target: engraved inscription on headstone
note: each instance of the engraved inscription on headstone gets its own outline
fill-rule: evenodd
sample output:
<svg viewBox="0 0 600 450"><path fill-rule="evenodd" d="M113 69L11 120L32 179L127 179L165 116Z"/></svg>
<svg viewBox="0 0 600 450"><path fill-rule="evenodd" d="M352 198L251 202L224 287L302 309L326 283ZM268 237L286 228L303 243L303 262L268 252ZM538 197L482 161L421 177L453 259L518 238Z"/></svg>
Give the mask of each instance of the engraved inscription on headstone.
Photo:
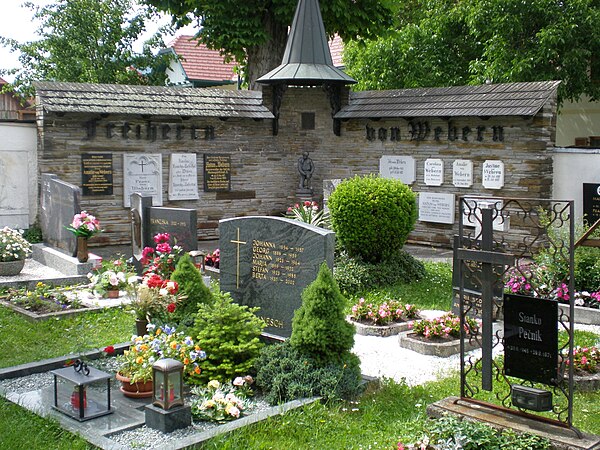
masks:
<svg viewBox="0 0 600 450"><path fill-rule="evenodd" d="M260 307L258 314L267 324L266 332L282 337L289 337L291 333L291 324L294 312L301 304L301 293L316 277L320 266L325 260L332 268L335 243L333 232L297 221L278 217L244 217L220 221L220 231L219 247L221 251L220 276L221 289L230 292L235 301L241 304Z"/></svg>
<svg viewBox="0 0 600 450"><path fill-rule="evenodd" d="M440 159L434 158L430 158L424 161L424 184L432 186L439 186L443 184L444 180L444 162Z"/></svg>
<svg viewBox="0 0 600 450"><path fill-rule="evenodd" d="M551 385L556 385L558 381L558 304L556 300L529 297L515 294L504 294L504 323L505 373L510 376L521 378L525 380L544 383Z"/></svg>
<svg viewBox="0 0 600 450"><path fill-rule="evenodd" d="M231 191L231 159L229 155L209 154L204 154L204 192L223 191Z"/></svg>
<svg viewBox="0 0 600 450"><path fill-rule="evenodd" d="M163 205L162 188L162 154L124 154L124 170L124 207L130 207L130 195L134 193L138 193L152 196L153 204L159 206Z"/></svg>
<svg viewBox="0 0 600 450"><path fill-rule="evenodd" d="M383 155L380 160L380 176L387 178L391 178L398 179L405 184L409 185L414 183L416 178L416 166L414 158L411 156L405 156Z"/></svg>
<svg viewBox="0 0 600 450"><path fill-rule="evenodd" d="M186 251L190 251L197 250L197 211L193 209L158 207L151 207L146 210L148 217L148 241L151 246L156 245L152 239L157 233L169 233L172 239L172 242L180 246Z"/></svg>
<svg viewBox="0 0 600 450"><path fill-rule="evenodd" d="M472 186L473 182L473 164L471 160L460 159L453 162L453 186L461 188L468 188Z"/></svg>
<svg viewBox="0 0 600 450"><path fill-rule="evenodd" d="M600 184L592 183L583 183L583 209L584 219L591 227L600 217Z"/></svg>
<svg viewBox="0 0 600 450"><path fill-rule="evenodd" d="M504 185L504 163L499 160L487 160L483 163L482 170L482 184L484 188L491 189L501 189Z"/></svg>
<svg viewBox="0 0 600 450"><path fill-rule="evenodd" d="M42 197L41 202L42 206L40 223L45 243L50 246L61 250L71 256L76 254L77 241L75 235L64 227L72 222L74 215L81 211L80 201L81 195L81 191L79 187L59 180L54 174L42 174Z"/></svg>
<svg viewBox="0 0 600 450"><path fill-rule="evenodd" d="M81 156L82 184L81 184L83 196L109 195L113 195L113 159L111 153L83 153Z"/></svg>
<svg viewBox="0 0 600 450"><path fill-rule="evenodd" d="M439 223L453 224L455 215L455 198L454 194L419 192L419 221Z"/></svg>
<svg viewBox="0 0 600 450"><path fill-rule="evenodd" d="M199 198L197 177L198 179L196 154L172 154L170 157L169 188L168 192L169 200L194 200Z"/></svg>

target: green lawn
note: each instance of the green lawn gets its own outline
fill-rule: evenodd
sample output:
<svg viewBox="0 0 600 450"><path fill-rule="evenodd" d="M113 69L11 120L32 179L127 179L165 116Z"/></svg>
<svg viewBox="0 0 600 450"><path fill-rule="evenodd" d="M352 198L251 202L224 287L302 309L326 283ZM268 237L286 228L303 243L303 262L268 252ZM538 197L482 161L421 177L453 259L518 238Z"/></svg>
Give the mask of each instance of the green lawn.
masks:
<svg viewBox="0 0 600 450"><path fill-rule="evenodd" d="M398 442L411 443L420 437L425 422L427 405L442 398L459 393L459 375L455 374L447 378L413 388L390 380L384 380L380 389L368 392L356 402L344 402L316 403L213 439L199 448L210 449L395 449ZM0 368L67 354L80 350L96 348L128 340L133 331L133 318L131 314L119 309L84 314L75 318L47 321L34 324L6 308L0 307ZM0 449L78 449L93 448L84 441L61 429L54 421L40 418L0 398ZM448 264L427 263L428 276L420 282L383 289L367 294L375 297L389 295L417 305L421 309L449 309L451 293L451 270ZM575 425L587 432L600 434L600 393L575 394ZM584 333L578 336L587 344L598 337Z"/></svg>

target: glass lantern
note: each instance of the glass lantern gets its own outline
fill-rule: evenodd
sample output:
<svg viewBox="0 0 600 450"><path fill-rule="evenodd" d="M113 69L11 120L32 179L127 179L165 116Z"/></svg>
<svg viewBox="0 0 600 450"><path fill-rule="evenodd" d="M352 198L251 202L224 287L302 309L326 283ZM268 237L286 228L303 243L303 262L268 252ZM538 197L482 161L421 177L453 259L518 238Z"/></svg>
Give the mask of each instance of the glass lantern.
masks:
<svg viewBox="0 0 600 450"><path fill-rule="evenodd" d="M184 404L183 397L183 373L184 365L179 361L169 358L165 358L157 361L153 366L153 395L152 404L165 410L168 410L177 406L181 406Z"/></svg>

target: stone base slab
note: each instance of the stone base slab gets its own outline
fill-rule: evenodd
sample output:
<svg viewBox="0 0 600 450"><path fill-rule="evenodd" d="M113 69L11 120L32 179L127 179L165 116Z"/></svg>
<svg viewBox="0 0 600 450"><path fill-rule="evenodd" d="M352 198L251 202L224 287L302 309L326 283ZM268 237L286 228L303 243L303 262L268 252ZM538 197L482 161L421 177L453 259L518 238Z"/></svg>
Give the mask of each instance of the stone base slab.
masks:
<svg viewBox="0 0 600 450"><path fill-rule="evenodd" d="M469 420L482 422L497 429L512 429L519 433L531 433L549 439L554 450L591 450L600 448L600 436L583 433L581 438L574 430L547 423L531 418L525 417L507 410L499 410L486 405L475 404L457 397L449 397L427 406L427 413L429 417L439 418L446 414L451 414Z"/></svg>
<svg viewBox="0 0 600 450"><path fill-rule="evenodd" d="M460 352L460 339L456 339L445 342L437 342L421 340L416 338L413 332L408 331L399 334L399 343L400 347L414 351L421 354L442 357L448 357ZM473 350L481 346L474 340L471 342L465 340L465 351Z"/></svg>
<svg viewBox="0 0 600 450"><path fill-rule="evenodd" d="M63 253L58 250L43 244L34 244L32 247L32 258L36 261L42 264L69 276L86 275L94 268L99 266L102 262L102 258L96 255L90 254L88 262L80 263L76 258Z"/></svg>

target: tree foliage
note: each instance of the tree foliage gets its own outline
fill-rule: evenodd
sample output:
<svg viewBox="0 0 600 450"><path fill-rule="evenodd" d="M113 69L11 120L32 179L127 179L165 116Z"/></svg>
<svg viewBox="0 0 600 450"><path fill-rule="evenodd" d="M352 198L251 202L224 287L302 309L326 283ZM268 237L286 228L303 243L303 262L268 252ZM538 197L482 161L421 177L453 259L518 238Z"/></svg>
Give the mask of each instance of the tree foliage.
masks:
<svg viewBox="0 0 600 450"><path fill-rule="evenodd" d="M71 82L113 83L132 84L163 84L165 75L153 70L166 63L165 57L157 58L152 52L164 46L160 32L145 44L142 53L134 53L133 44L145 30L145 23L153 13L148 6L140 9L134 0L55 0L56 2L40 8L29 1L23 5L33 11L33 19L39 19L41 24L37 31L40 40L22 43L6 37L0 37L0 44L20 53L19 60L23 68L7 71L16 75L12 88L26 94L32 94L31 81L36 80L49 80Z"/></svg>
<svg viewBox="0 0 600 450"><path fill-rule="evenodd" d="M196 21L199 27L198 38L210 48L219 50L242 65L246 64L246 76L252 89L257 78L280 64L286 44L288 28L291 24L298 0L142 0L172 15L175 26L182 26ZM359 37L372 38L390 26L396 1L392 0L330 0L319 2L326 30L329 34L339 33L343 40Z"/></svg>
<svg viewBox="0 0 600 450"><path fill-rule="evenodd" d="M600 51L600 2L596 0L468 0L457 2L449 0L414 0L402 10L408 14L400 18L399 25L387 36L367 41L355 41L347 45L344 58L349 74L359 81L358 89L388 89L424 86L439 86L526 81L563 80L558 97L575 101L584 93L594 100L600 99L600 84L590 79L590 67L598 62L594 60Z"/></svg>

